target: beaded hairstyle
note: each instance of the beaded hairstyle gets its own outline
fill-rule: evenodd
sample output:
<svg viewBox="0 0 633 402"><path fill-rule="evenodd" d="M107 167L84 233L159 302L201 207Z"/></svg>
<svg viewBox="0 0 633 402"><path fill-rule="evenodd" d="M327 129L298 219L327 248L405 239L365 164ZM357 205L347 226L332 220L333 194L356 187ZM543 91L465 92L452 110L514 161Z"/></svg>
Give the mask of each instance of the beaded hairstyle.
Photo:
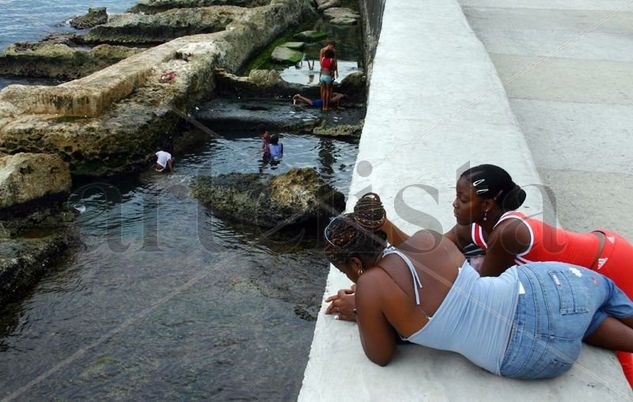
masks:
<svg viewBox="0 0 633 402"><path fill-rule="evenodd" d="M387 244L385 233L379 229L385 221L385 211L378 195L374 193L366 193L355 205L354 212L340 215L334 218L325 229L324 234L326 242L324 251L329 261L336 263L345 262L352 256L361 257L375 258L383 251Z"/></svg>

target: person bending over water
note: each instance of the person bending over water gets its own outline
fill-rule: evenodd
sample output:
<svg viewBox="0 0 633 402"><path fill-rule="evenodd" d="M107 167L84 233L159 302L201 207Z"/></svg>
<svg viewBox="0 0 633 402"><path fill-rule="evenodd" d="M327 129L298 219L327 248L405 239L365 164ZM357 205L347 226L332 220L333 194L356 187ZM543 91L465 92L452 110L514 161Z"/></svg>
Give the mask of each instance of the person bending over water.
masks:
<svg viewBox="0 0 633 402"><path fill-rule="evenodd" d="M293 105L297 105L303 103L315 107L319 107L319 108L323 106L323 101L320 99L311 99L303 96L299 94L295 94L292 99ZM343 99L345 95L341 93L333 92L332 91L332 95L330 99L330 104L334 104L336 108L339 108L341 100Z"/></svg>
<svg viewBox="0 0 633 402"><path fill-rule="evenodd" d="M398 337L420 345L460 353L475 364L495 374L507 377L533 379L554 377L567 371L579 355L583 339L595 346L633 352L633 303L611 280L591 270L568 264L552 262L527 264L510 268L498 277L480 277L452 241L433 231L421 230L401 243L398 248L387 246L387 235L382 229L385 215L378 195L370 193L360 199L352 212L335 217L324 231L325 243L324 252L329 261L357 285L355 310L362 346L368 358L375 363L384 366L393 359Z"/></svg>

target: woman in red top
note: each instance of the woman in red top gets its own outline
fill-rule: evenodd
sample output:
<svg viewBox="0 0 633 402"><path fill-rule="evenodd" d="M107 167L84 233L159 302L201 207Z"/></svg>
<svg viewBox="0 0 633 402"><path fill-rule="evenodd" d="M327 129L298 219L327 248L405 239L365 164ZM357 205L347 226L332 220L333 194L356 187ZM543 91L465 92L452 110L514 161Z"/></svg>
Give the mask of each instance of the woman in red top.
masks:
<svg viewBox="0 0 633 402"><path fill-rule="evenodd" d="M524 264L534 261L557 261L569 263L592 269L610 278L633 300L633 245L621 236L613 232L601 229L586 233L571 232L530 217L514 210L521 206L526 196L525 192L513 182L509 174L499 166L483 164L465 171L458 179L453 207L457 223L445 236L453 241L462 251L471 241L486 251L480 270L481 276L497 276L514 264ZM618 356L629 384L633 386L633 359L631 354L618 352Z"/></svg>
<svg viewBox="0 0 633 402"><path fill-rule="evenodd" d="M337 65L334 52L332 49L326 49L323 53L320 62L320 93L323 104L322 110L327 111L329 107L329 101L332 96L333 84L337 70Z"/></svg>

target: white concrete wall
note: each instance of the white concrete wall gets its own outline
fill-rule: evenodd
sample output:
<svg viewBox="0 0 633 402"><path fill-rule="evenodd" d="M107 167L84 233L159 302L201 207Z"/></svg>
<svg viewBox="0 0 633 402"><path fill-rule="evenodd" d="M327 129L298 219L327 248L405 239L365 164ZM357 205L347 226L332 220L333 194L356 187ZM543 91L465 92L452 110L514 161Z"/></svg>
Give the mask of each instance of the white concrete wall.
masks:
<svg viewBox="0 0 633 402"><path fill-rule="evenodd" d="M451 205L457 173L467 166L487 162L498 164L508 169L518 183L540 185L528 147L509 106L505 92L485 49L472 32L458 4L452 0L387 0L371 81L367 116L361 140L356 168L348 199L349 210L359 196L370 190L380 194L390 218L410 233L423 226L445 231L454 224ZM492 401L575 400L615 401L633 398L613 354L586 346L579 361L568 374L553 380L528 382L501 378L485 372L456 354L436 351L413 345L400 346L394 361L384 368L373 364L364 355L355 324L337 321L331 316L325 316L322 309L317 321L310 357L299 397L300 401L360 400L365 401L427 400L433 401L480 400ZM331 268L325 294L329 295L351 284L337 271ZM529 194L524 211L532 213L543 210L538 186L527 187Z"/></svg>

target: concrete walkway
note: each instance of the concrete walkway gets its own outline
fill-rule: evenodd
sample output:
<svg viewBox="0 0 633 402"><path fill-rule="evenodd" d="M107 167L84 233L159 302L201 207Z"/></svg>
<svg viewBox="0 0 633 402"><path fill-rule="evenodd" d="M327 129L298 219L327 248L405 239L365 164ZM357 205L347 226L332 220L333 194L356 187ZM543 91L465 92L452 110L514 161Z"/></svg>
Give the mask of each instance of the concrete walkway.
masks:
<svg viewBox="0 0 633 402"><path fill-rule="evenodd" d="M468 166L486 162L496 163L507 168L518 183L535 185L527 187L528 199L523 210L532 214L543 210L539 178L527 144L508 102L504 89L486 50L471 30L459 5L453 0L430 0L426 1L386 0L382 30L374 62L366 120L348 202L348 210L367 190L381 194L390 218L408 232L424 227L444 231L454 224L451 205L457 173ZM413 345L401 346L393 362L383 368L373 364L364 356L355 324L337 321L323 314L323 308L317 322L312 348L299 401L359 400L364 401L447 401L470 400L505 401L511 398L516 401L540 400L563 401L590 400L611 401L632 399L633 395L624 380L617 362L611 353L589 347L584 348L580 359L569 373L553 380L528 382L500 378L483 371L456 354L436 351ZM333 268L328 278L326 296L351 283Z"/></svg>
<svg viewBox="0 0 633 402"><path fill-rule="evenodd" d="M562 225L575 230L590 230L602 227L613 229L633 241L633 165L631 161L633 144L633 2L628 0L574 1L461 0L464 11L472 27L487 49L509 96L512 109L525 135L544 183L551 189L557 200L557 214Z"/></svg>

